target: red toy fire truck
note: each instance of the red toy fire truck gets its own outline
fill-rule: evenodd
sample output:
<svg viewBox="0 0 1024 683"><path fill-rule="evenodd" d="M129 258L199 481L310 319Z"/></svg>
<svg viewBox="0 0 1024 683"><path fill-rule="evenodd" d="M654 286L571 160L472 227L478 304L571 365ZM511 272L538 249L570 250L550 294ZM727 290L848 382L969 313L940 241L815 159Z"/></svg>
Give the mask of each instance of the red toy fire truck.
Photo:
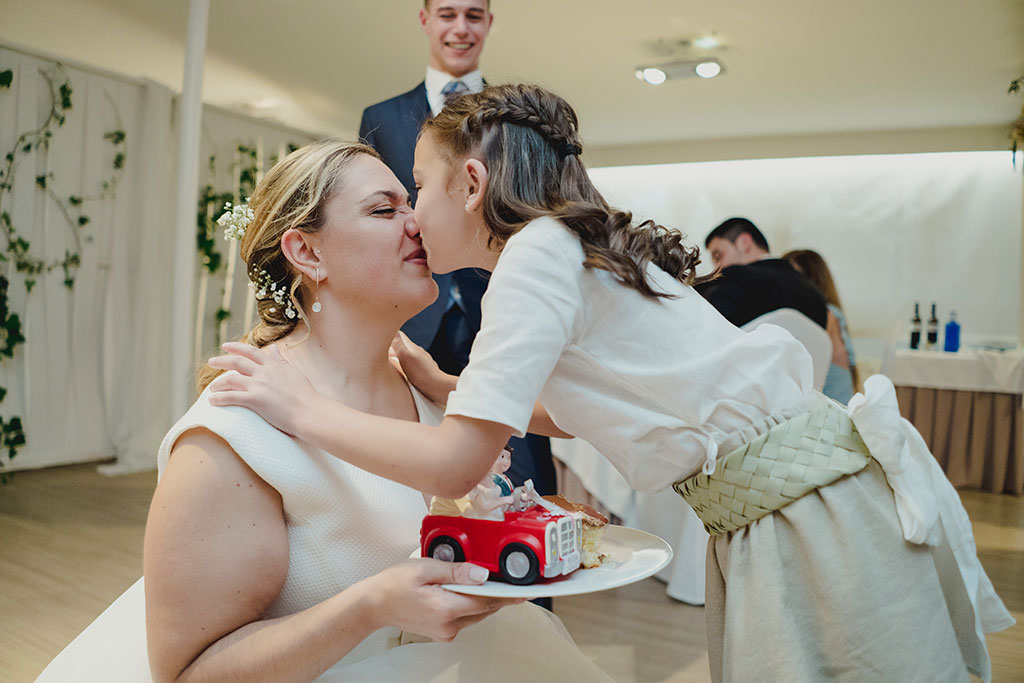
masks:
<svg viewBox="0 0 1024 683"><path fill-rule="evenodd" d="M533 489L532 482L516 488L513 495L514 502L504 513L504 520L481 519L463 516L426 515L421 526L421 556L448 561L468 561L486 568L509 583L517 585L528 585L540 580L568 574L580 567L582 526L579 515L564 510L544 500Z"/></svg>

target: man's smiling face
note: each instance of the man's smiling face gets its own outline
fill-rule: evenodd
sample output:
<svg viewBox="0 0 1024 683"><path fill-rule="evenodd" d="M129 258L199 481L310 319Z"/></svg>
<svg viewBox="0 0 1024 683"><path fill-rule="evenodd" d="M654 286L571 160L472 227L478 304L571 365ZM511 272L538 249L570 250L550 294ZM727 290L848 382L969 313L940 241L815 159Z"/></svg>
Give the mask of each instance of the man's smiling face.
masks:
<svg viewBox="0 0 1024 683"><path fill-rule="evenodd" d="M488 0L431 0L428 6L420 11L421 25L428 38L431 68L459 77L477 69L485 40L494 18L488 10Z"/></svg>

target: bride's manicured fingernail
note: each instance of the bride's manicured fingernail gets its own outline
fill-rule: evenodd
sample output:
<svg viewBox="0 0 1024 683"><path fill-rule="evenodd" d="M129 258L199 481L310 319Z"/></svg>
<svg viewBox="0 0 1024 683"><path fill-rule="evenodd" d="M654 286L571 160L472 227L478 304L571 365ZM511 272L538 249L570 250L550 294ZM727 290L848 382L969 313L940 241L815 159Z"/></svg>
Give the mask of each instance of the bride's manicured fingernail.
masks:
<svg viewBox="0 0 1024 683"><path fill-rule="evenodd" d="M472 565L469 570L469 577L471 581L483 583L488 578L489 574L488 570L480 566Z"/></svg>

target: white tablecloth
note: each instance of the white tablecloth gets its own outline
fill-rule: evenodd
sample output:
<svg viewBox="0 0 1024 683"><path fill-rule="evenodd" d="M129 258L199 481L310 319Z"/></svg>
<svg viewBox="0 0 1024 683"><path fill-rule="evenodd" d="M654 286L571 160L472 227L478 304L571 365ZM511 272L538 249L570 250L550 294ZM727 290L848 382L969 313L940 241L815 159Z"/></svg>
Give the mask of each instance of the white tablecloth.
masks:
<svg viewBox="0 0 1024 683"><path fill-rule="evenodd" d="M967 391L1019 394L1024 394L1024 349L1018 349L1002 352L990 350L964 349L955 353L901 349L896 350L888 366L882 370L896 386Z"/></svg>
<svg viewBox="0 0 1024 683"><path fill-rule="evenodd" d="M552 452L581 482L584 488L609 512L621 518L626 526L641 529L665 539L673 548L674 556L671 562L655 576L667 584L666 592L672 598L696 605L704 605L705 561L708 535L692 509L670 487L654 494L634 491L616 469L588 443L579 439L552 439Z"/></svg>

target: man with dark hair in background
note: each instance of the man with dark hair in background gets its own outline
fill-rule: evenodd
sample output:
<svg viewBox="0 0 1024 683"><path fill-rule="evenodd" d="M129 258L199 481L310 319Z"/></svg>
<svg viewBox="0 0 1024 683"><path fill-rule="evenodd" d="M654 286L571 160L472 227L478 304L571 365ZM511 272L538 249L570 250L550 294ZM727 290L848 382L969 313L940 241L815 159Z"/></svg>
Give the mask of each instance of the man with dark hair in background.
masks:
<svg viewBox="0 0 1024 683"><path fill-rule="evenodd" d="M415 200L416 192L412 174L416 140L423 120L440 112L448 98L466 92L479 92L485 85L478 63L493 20L489 0L426 0L419 14L420 23L428 41L428 63L424 80L410 91L366 108L363 113L359 137L375 148ZM467 364L470 349L481 322L480 301L487 286L488 274L475 268L433 275L440 289L437 300L403 326L403 330L413 342L425 348L446 373L458 375ZM516 486L531 478L539 494L553 494L557 490L549 439L530 434L524 439L513 438L510 442L513 453L512 464L506 474Z"/></svg>
<svg viewBox="0 0 1024 683"><path fill-rule="evenodd" d="M726 220L708 234L705 243L713 262L721 271L720 277L696 288L727 320L739 327L768 312L782 308L793 308L805 315L823 328L827 329L828 313L823 295L786 261L771 256L767 240L758 228L747 218L734 217Z"/></svg>

